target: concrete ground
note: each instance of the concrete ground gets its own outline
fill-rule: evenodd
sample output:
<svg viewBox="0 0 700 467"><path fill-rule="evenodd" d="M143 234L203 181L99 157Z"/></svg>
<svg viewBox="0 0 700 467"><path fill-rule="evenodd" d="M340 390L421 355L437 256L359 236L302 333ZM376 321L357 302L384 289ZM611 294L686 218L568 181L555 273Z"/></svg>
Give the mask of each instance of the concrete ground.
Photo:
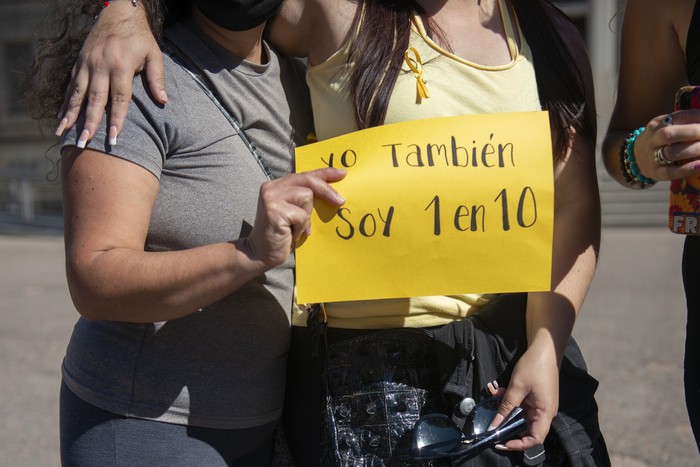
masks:
<svg viewBox="0 0 700 467"><path fill-rule="evenodd" d="M690 429L685 408L682 376L685 329L685 303L680 272L683 237L670 233L664 228L604 229L599 266L574 332L589 366L589 372L600 381L597 398L599 403L601 424L611 455L614 467L700 467L700 456Z"/></svg>
<svg viewBox="0 0 700 467"><path fill-rule="evenodd" d="M598 394L601 423L615 467L694 467L700 465L700 458L688 424L683 397L682 366L685 315L680 273L682 238L661 229L604 229L602 252L598 271L574 333L587 359L590 371L600 382ZM49 467L58 465L58 396L60 362L77 313L73 310L66 286L63 264L62 238L58 236L0 235L0 424L0 467Z"/></svg>

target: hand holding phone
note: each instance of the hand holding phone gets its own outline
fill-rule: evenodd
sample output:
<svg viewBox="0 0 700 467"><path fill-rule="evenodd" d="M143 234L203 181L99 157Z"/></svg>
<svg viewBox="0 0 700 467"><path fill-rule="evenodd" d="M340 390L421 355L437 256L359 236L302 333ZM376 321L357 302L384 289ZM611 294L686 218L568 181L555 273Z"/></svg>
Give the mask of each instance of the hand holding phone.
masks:
<svg viewBox="0 0 700 467"><path fill-rule="evenodd" d="M670 230L675 233L689 235L700 235L700 174L671 181L670 190L670 200L668 225ZM696 108L700 108L700 86L684 86L678 90L675 100L675 110L684 110Z"/></svg>

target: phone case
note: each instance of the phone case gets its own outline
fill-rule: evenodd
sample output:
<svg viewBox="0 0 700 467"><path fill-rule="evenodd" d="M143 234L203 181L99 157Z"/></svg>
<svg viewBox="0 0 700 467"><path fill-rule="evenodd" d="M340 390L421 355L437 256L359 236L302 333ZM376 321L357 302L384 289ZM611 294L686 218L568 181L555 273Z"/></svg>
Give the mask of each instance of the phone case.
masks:
<svg viewBox="0 0 700 467"><path fill-rule="evenodd" d="M700 174L683 179L672 180L670 186L670 197L668 225L670 230L675 233L689 235L700 235ZM675 102L675 110L683 110L693 108L700 108L700 86L684 86L677 91Z"/></svg>

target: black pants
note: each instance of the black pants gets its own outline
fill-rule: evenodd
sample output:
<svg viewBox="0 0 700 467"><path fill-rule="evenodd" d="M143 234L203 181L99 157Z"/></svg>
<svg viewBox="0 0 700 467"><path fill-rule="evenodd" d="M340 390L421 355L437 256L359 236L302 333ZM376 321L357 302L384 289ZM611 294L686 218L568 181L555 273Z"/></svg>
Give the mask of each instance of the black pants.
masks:
<svg viewBox="0 0 700 467"><path fill-rule="evenodd" d="M684 365L684 380L686 403L690 421L697 445L700 451L700 236L687 236L684 248L682 271L687 304L687 320Z"/></svg>
<svg viewBox="0 0 700 467"><path fill-rule="evenodd" d="M560 411L553 421L546 448L545 465L560 465L561 459L567 459L564 465L581 466L609 466L610 462L604 440L598 426L597 405L593 397L598 384L587 372L584 360L576 343L572 339L567 347L560 375ZM283 421L290 449L297 466L312 467L320 465L320 457L322 390L321 382L322 360L314 357L318 351L312 330L293 326L289 358L287 390ZM525 294L511 294L494 300L480 311L474 320L476 331L487 341L485 345L504 355L481 355L479 365L480 381L476 384L485 387L486 383L498 377L507 384L510 372L522 351L515 342L525 342ZM523 453L506 453L490 450L464 465L519 465L523 463ZM369 332L365 330L328 329L327 340L329 344ZM499 364L491 363L505 356L509 361L505 368L498 368ZM537 462L531 465L541 465Z"/></svg>
<svg viewBox="0 0 700 467"><path fill-rule="evenodd" d="M84 401L77 396L63 383L61 387L60 404L60 430L61 464L65 467L159 466L178 467L203 466L212 467L254 467L271 466L275 428L278 422L246 429L218 429L178 425L122 416L103 410Z"/></svg>

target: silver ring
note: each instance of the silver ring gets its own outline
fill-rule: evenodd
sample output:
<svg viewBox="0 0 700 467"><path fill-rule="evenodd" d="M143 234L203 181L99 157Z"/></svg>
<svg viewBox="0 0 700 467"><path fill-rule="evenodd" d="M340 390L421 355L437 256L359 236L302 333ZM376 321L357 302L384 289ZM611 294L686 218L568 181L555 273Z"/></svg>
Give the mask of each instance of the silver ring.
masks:
<svg viewBox="0 0 700 467"><path fill-rule="evenodd" d="M663 151L666 146L660 146L655 149L654 154L654 159L657 164L661 166L670 165L674 162L668 160L665 156Z"/></svg>

